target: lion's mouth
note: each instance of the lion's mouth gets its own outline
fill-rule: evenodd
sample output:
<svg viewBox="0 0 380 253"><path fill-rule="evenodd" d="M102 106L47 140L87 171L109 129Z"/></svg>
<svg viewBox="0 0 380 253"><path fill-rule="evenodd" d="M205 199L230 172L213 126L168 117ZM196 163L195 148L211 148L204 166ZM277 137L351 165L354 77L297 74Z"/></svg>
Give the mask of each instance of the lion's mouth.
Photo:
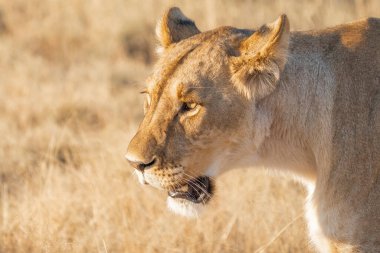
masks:
<svg viewBox="0 0 380 253"><path fill-rule="evenodd" d="M210 178L206 176L201 176L188 181L185 185L181 187L174 190L168 191L168 195L173 198L178 198L185 199L194 203L201 203L205 204L211 198L213 191L213 186L212 182Z"/></svg>

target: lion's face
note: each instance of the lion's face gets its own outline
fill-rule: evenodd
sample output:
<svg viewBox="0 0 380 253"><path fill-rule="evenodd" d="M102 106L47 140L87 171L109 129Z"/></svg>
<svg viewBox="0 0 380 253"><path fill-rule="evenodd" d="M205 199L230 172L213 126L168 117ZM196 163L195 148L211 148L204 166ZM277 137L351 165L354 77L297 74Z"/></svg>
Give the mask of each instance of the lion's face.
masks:
<svg viewBox="0 0 380 253"><path fill-rule="evenodd" d="M176 7L165 15L158 26L159 38L164 49L152 75L148 79L145 94L145 116L136 134L130 143L128 149L127 158L135 168L140 181L168 191L171 198L196 203L205 203L210 198L212 191L210 176L214 176L235 161L235 154L242 154L241 149L246 149L252 134L252 123L254 116L253 100L267 91L261 87L247 87L240 84L248 79L245 74L240 71L245 68L238 67L244 60L241 56L241 41L253 32L226 27L203 33L200 33L192 21L186 18ZM271 80L277 76L274 74L267 74L265 80ZM255 82L261 81L259 77Z"/></svg>
<svg viewBox="0 0 380 253"><path fill-rule="evenodd" d="M227 56L222 47L212 47L202 44L194 48L193 41L190 40L176 45L164 52L152 76L148 79L145 93L145 116L137 133L129 145L128 153L134 156L133 160L150 165L139 171L139 175L143 171L143 180L151 185L170 190L182 185L188 180L211 172L213 166L234 144L234 132L238 131L244 125L245 113L248 103L229 81L227 60ZM217 66L210 59L216 60L221 63Z"/></svg>

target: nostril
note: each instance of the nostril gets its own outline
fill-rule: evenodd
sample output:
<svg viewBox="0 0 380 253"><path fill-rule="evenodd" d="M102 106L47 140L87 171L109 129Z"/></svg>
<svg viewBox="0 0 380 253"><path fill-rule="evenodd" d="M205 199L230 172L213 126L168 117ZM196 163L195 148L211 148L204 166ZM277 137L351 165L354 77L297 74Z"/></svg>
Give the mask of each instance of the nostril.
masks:
<svg viewBox="0 0 380 253"><path fill-rule="evenodd" d="M143 171L150 168L156 161L156 160L154 157L153 160L151 162L147 163L141 163L137 165L136 169L141 170L139 171Z"/></svg>
<svg viewBox="0 0 380 253"><path fill-rule="evenodd" d="M149 163L145 164L144 165L145 168L150 167L156 162L156 158L152 158L154 159Z"/></svg>
<svg viewBox="0 0 380 253"><path fill-rule="evenodd" d="M138 170L143 171L146 169L150 168L152 166L156 163L156 158L153 158L150 162L146 163L140 161L136 161L127 159L128 161L131 165L133 167Z"/></svg>

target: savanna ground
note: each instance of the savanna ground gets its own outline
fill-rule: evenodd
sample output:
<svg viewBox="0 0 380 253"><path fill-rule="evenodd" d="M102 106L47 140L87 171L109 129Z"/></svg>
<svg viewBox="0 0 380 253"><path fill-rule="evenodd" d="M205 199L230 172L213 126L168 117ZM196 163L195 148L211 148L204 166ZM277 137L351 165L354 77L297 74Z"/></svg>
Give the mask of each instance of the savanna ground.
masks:
<svg viewBox="0 0 380 253"><path fill-rule="evenodd" d="M273 177L262 171L237 170L227 173L217 180L217 196L198 220L182 218L167 212L164 192L139 185L123 157L128 143L142 118L142 98L138 93L151 69L155 57L154 24L165 8L174 5L180 6L187 15L195 20L202 31L221 25L229 25L252 28L273 20L281 13L288 13L293 30L319 28L370 16L380 16L380 2L375 0L364 1L263 1L214 1L114 0L110 1L50 0L0 0L0 241L0 252L226 252L312 252L306 233L306 225L302 218L297 218L302 211L305 193L301 186L288 179Z"/></svg>

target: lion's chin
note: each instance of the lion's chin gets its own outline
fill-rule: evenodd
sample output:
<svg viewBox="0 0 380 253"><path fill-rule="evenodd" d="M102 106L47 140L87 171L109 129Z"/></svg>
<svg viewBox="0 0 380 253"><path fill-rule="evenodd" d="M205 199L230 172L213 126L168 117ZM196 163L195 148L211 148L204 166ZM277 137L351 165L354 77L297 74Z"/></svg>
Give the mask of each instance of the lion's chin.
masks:
<svg viewBox="0 0 380 253"><path fill-rule="evenodd" d="M195 218L199 217L200 213L204 209L205 205L201 203L195 203L191 201L185 199L177 198L173 198L169 196L167 198L167 203L168 209L175 213L176 214L186 217L191 218Z"/></svg>

